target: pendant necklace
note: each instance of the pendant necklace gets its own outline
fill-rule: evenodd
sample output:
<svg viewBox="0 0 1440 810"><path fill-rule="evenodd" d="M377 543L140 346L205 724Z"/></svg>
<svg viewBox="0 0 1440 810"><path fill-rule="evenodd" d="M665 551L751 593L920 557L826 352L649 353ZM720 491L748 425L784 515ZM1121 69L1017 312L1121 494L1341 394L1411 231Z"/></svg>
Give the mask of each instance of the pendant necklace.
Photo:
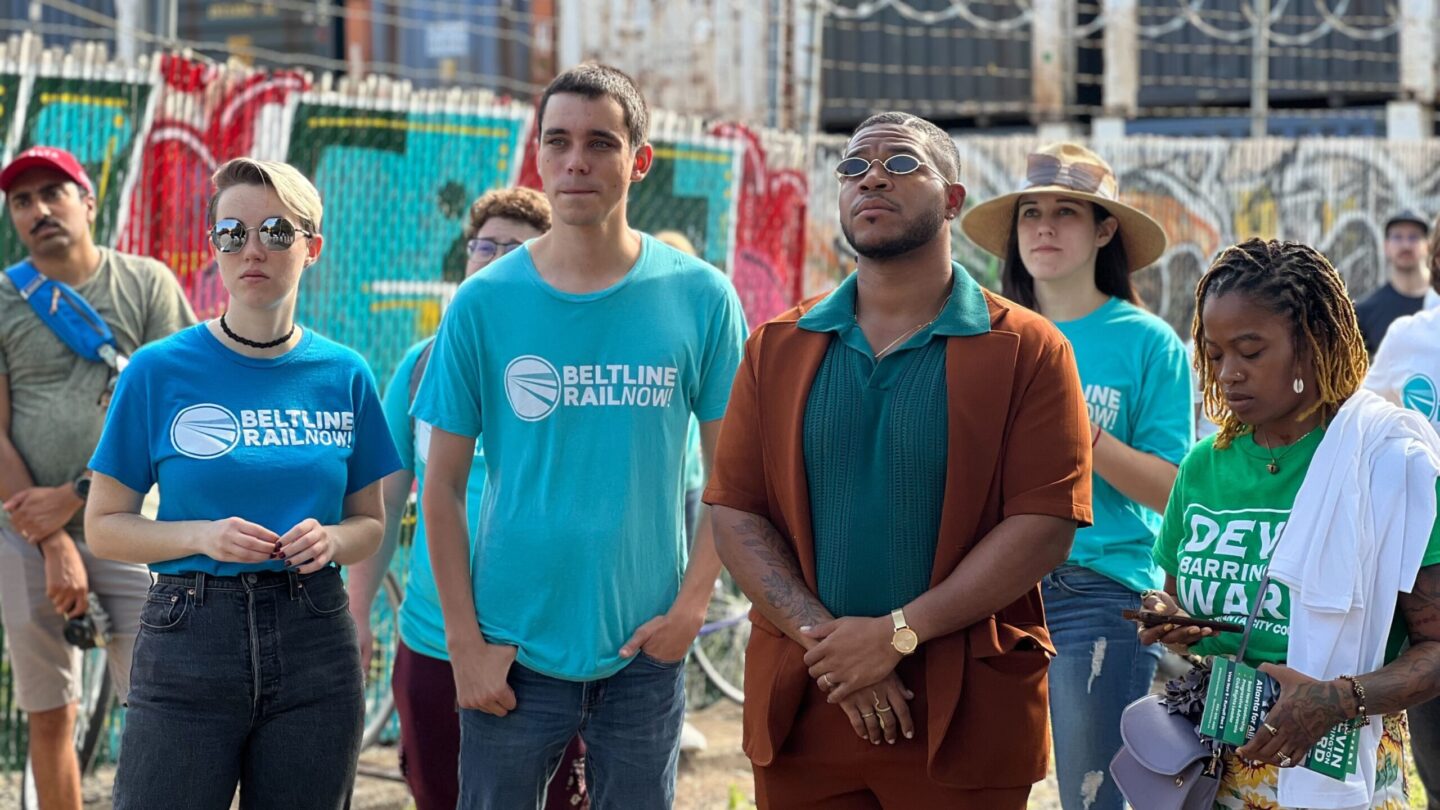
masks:
<svg viewBox="0 0 1440 810"><path fill-rule="evenodd" d="M1272 475L1278 474L1280 470L1279 461L1284 458L1292 449L1306 438L1320 426L1318 425L1285 447L1284 451L1277 457L1272 447L1261 445L1258 441L1254 442L1265 449L1269 456L1269 461L1266 465L1267 471ZM1252 440L1258 437L1258 434L1253 434Z"/></svg>

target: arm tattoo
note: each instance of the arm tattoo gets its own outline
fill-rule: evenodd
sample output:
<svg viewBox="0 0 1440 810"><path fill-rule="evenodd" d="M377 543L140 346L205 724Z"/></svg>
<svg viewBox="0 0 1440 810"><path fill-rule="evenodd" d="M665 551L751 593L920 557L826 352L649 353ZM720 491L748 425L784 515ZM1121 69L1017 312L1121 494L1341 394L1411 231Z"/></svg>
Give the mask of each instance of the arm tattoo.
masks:
<svg viewBox="0 0 1440 810"><path fill-rule="evenodd" d="M1395 712L1417 705L1440 695L1440 565L1423 567L1410 594L1400 594L1399 604L1409 628L1411 646L1394 661L1377 671L1360 679L1367 695L1367 713L1372 715Z"/></svg>
<svg viewBox="0 0 1440 810"><path fill-rule="evenodd" d="M782 618L796 627L813 625L830 620L832 616L805 584L803 574L793 551L768 519L752 514L746 514L731 522L728 528L751 557L746 571L731 571L738 580L751 580L759 585L746 591L758 591L762 599L756 599L763 612L773 619Z"/></svg>

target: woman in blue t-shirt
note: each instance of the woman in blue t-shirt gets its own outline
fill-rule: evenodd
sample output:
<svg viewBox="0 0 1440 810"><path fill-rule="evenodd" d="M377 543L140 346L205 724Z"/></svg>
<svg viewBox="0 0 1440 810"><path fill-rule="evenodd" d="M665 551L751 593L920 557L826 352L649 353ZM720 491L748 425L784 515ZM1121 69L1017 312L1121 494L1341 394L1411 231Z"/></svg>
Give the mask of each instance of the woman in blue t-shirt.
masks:
<svg viewBox="0 0 1440 810"><path fill-rule="evenodd" d="M1119 717L1126 704L1148 693L1161 652L1158 646L1141 646L1120 612L1139 607L1141 592L1163 585L1163 575L1150 556L1162 512L1192 435L1188 356L1177 334L1162 320L1141 309L1129 275L1155 262L1166 249L1166 234L1152 218L1118 200L1116 180L1110 166L1090 150L1063 142L1029 155L1025 188L975 207L963 220L963 230L974 243L1003 260L1003 294L1049 317L1072 344L1092 423L1094 525L1077 531L1069 559L1042 582L1048 626L1059 654L1050 669L1050 706L1061 802L1065 810L1120 810L1124 799L1108 777L1108 764L1120 747Z"/></svg>
<svg viewBox="0 0 1440 810"><path fill-rule="evenodd" d="M114 791L116 810L182 806L196 810L226 810L239 784L241 808L344 808L354 782L364 711L363 684L355 631L337 565L353 564L375 552L383 527L380 478L399 468L371 373L358 354L294 324L300 277L321 254L321 202L316 188L290 165L239 158L218 168L209 213L210 237L230 303L225 314L142 349L122 374L91 466L94 477L86 514L87 538L98 556L147 564L157 576L142 612L132 671L132 689ZM154 484L161 493L156 519L141 515L142 499Z"/></svg>

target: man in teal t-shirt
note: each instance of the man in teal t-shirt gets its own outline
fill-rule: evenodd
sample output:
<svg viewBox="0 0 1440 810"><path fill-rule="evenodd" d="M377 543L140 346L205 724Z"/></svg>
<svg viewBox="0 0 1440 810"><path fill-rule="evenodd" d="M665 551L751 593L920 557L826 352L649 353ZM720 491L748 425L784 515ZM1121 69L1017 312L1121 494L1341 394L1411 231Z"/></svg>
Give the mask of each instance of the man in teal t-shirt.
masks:
<svg viewBox="0 0 1440 810"><path fill-rule="evenodd" d="M613 67L582 65L557 77L540 99L538 169L555 218L552 229L463 284L446 313L412 413L433 426L424 502L426 526L461 708L461 807L533 807L567 740L584 728L595 807L670 808L684 702L681 663L703 619L720 565L704 519L688 565L681 523L686 432L692 414L700 423L704 455L709 458L743 347L744 323L737 295L724 277L699 261L630 229L624 205L630 184L644 178L655 155L645 140L649 114L634 82ZM471 556L462 502L477 437L481 437L488 477Z"/></svg>

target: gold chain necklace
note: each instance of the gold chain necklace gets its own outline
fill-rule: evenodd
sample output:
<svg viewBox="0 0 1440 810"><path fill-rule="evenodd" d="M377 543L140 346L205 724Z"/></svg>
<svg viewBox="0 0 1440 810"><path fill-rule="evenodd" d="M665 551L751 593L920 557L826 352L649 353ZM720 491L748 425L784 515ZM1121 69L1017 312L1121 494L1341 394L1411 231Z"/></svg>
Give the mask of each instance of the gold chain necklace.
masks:
<svg viewBox="0 0 1440 810"><path fill-rule="evenodd" d="M933 324L945 310L953 294L953 283L951 290L934 316L927 321L916 325L903 333L874 355L877 362L904 340L912 336L921 330ZM858 296L857 299L856 310L853 316L854 323L859 327L858 314Z"/></svg>
<svg viewBox="0 0 1440 810"><path fill-rule="evenodd" d="M1260 444L1258 440L1258 433L1252 431L1252 439L1256 445L1266 450L1269 456L1269 460L1266 466L1267 471L1274 476L1280 471L1279 461L1285 458L1294 447L1303 441L1321 426L1317 425L1290 444L1285 446L1284 451L1277 457L1272 447Z"/></svg>

